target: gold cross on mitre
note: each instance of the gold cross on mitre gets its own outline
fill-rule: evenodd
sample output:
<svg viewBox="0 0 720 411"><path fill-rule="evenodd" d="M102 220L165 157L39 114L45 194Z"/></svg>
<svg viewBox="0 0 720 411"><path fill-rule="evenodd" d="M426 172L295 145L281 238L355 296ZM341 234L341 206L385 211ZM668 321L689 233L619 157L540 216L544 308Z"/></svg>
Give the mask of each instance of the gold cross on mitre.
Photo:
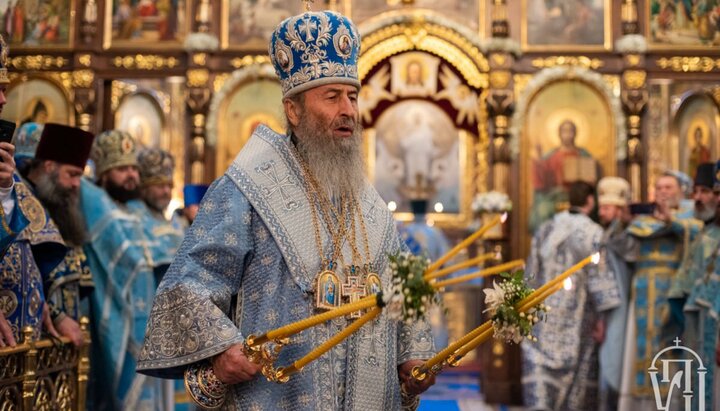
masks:
<svg viewBox="0 0 720 411"><path fill-rule="evenodd" d="M314 0L302 0L304 4L304 7L306 12L310 12L311 10L311 3L314 3Z"/></svg>

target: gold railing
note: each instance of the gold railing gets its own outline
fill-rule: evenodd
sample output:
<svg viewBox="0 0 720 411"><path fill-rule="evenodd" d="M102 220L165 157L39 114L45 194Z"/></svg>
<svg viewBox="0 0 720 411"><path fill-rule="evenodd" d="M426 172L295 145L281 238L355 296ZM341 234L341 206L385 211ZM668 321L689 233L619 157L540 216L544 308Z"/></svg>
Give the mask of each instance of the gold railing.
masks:
<svg viewBox="0 0 720 411"><path fill-rule="evenodd" d="M48 411L85 410L88 375L90 369L89 356L90 338L88 328L89 320L84 316L80 321L80 326L84 336L85 344L79 348L75 347L66 336L56 340L46 339L32 341L33 330L29 327L23 330L23 342L15 347L0 349L0 410L27 411L33 410Z"/></svg>

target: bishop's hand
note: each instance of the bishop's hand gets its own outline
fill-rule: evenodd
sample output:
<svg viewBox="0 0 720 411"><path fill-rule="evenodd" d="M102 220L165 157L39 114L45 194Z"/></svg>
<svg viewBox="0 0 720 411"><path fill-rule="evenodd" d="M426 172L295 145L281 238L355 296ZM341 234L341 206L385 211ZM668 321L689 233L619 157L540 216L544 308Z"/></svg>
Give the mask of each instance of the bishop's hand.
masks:
<svg viewBox="0 0 720 411"><path fill-rule="evenodd" d="M211 360L214 374L220 381L226 384L235 384L251 380L261 370L261 366L250 361L245 354L243 348L243 344L236 344L224 352L218 355Z"/></svg>
<svg viewBox="0 0 720 411"><path fill-rule="evenodd" d="M431 386L435 384L435 376L428 373L426 377L423 381L417 381L412 375L413 368L423 365L424 361L420 360L412 360L404 363L397 367L401 385L403 385L406 393L412 396L416 396L427 390Z"/></svg>

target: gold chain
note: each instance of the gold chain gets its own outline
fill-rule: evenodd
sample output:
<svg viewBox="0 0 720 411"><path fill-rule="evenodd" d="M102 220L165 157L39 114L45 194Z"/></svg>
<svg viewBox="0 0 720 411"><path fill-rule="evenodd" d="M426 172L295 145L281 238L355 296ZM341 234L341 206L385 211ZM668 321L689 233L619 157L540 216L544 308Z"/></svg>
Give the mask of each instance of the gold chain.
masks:
<svg viewBox="0 0 720 411"><path fill-rule="evenodd" d="M333 251L332 259L326 263L332 263L342 259L341 243L346 231L344 219L339 219L340 225L336 233L332 228L332 222L329 214L329 210L318 210L318 205L313 197L317 197L320 209L327 208L322 205L324 199L317 188L317 183L314 177L300 156L296 154L296 159L301 166L305 179L306 196L310 205L313 225L314 226L316 245L319 253L322 259L323 250L318 218L316 214L323 214L328 231L331 236L334 250Z"/></svg>

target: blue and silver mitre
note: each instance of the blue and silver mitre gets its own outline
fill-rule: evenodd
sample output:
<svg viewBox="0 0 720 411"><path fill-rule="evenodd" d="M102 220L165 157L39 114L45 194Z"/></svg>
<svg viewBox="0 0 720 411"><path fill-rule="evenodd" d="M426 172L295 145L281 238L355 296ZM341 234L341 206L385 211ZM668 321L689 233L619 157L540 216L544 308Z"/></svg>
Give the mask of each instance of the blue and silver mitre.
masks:
<svg viewBox="0 0 720 411"><path fill-rule="evenodd" d="M357 29L347 17L332 11L322 11L320 12L308 12L285 19L273 32L269 47L269 54L276 72L281 81L284 97L289 97L306 90L326 84L348 84L360 88L358 77L357 62L360 50L360 39Z"/></svg>

